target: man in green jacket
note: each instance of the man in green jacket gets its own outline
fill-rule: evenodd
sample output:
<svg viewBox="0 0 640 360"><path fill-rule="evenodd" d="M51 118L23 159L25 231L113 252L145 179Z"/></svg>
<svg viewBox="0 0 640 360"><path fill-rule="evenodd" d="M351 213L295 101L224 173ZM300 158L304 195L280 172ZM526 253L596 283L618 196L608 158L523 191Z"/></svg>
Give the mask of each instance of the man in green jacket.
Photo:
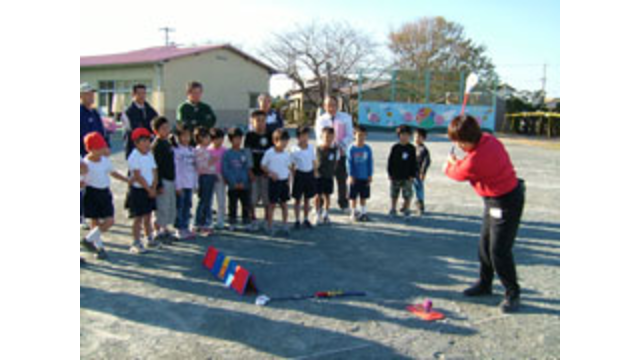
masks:
<svg viewBox="0 0 640 360"><path fill-rule="evenodd" d="M201 83L197 82L191 82L187 84L187 100L178 107L177 112L177 124L192 131L199 127L204 127L208 129L214 128L217 122L217 118L212 108L207 104L201 101L203 93L203 87Z"/></svg>

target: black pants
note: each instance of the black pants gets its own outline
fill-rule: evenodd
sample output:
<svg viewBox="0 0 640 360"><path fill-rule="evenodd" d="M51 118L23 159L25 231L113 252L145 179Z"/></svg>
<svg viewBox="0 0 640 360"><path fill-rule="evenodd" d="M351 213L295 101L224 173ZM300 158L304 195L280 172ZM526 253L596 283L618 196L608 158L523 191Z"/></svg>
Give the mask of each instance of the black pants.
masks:
<svg viewBox="0 0 640 360"><path fill-rule="evenodd" d="M509 194L496 198L484 198L485 204L484 220L479 248L480 268L480 284L485 287L491 288L495 272L509 295L520 296L520 288L518 284L515 264L512 251L518 231L524 207L526 190L524 182L520 181L518 187Z"/></svg>
<svg viewBox="0 0 640 360"><path fill-rule="evenodd" d="M346 160L346 156L342 156L338 163L335 175L336 180L338 188L338 204L341 209L345 209L349 208L349 203L347 191L347 177Z"/></svg>
<svg viewBox="0 0 640 360"><path fill-rule="evenodd" d="M228 199L229 221L230 224L235 225L237 222L237 216L238 202L240 202L242 206L242 218L244 223L246 224L250 223L250 214L249 210L251 205L250 202L250 192L247 190L242 190L228 189Z"/></svg>

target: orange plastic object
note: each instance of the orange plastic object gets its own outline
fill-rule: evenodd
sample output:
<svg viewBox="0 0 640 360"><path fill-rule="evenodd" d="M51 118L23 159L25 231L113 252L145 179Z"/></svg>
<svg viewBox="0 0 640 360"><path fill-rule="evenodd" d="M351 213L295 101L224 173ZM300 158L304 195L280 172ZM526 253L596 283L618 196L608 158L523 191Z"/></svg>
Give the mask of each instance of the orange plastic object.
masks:
<svg viewBox="0 0 640 360"><path fill-rule="evenodd" d="M433 310L427 313L421 305L407 305L407 310L418 317L428 322L442 320L447 317L443 314Z"/></svg>

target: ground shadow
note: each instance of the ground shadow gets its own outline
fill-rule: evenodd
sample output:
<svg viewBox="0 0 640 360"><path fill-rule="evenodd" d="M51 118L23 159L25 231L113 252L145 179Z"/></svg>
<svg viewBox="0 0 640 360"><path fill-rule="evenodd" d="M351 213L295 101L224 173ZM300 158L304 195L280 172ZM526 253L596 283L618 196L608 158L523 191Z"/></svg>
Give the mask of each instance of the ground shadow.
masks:
<svg viewBox="0 0 640 360"><path fill-rule="evenodd" d="M406 359L403 355L384 345L359 338L327 330L299 325L288 322L268 319L252 314L205 306L199 304L174 302L162 299L154 299L121 292L110 292L84 286L80 288L81 308L115 316L135 322L176 331L196 334L243 344L261 352L287 358L308 355L309 350L301 349L300 342L305 343L305 348L328 350L332 348L345 348L364 349L383 358ZM229 326L232 321L234 326Z"/></svg>
<svg viewBox="0 0 640 360"><path fill-rule="evenodd" d="M447 312L451 323L425 323L404 312L408 300L427 297L494 307L500 300L499 295L483 299L466 299L457 291L440 289L466 285L477 276L477 243L481 222L481 217L436 213L409 221L390 219L385 215L373 213L373 224L335 224L329 228L320 228L303 232L295 232L288 238L272 238L257 234L223 232L215 236L182 243L141 256L130 255L125 244L109 244L112 255L110 262L105 265L91 265L85 270L106 276L147 283L165 289L228 301L250 304L254 298L239 296L222 286L201 264L207 246L215 246L254 273L261 291L273 296L286 296L328 290L366 291L367 297L354 299L273 303L269 306L276 310L292 310L316 316L352 322L378 321L401 327L464 336L476 333L474 328L454 324L455 320L466 320L454 312ZM283 334L290 331L310 336L334 337L340 342L379 346L382 353L397 358L391 349L337 332L300 326L283 321L274 321L248 314L190 304L179 304L164 300L151 300L124 293L111 293L91 288L82 288L82 308L111 313L130 320L166 328L245 343L255 349L280 356L301 356L292 349L277 343L271 344L249 332L234 335L233 330L199 323L193 314L204 314L209 318L227 319L231 316L251 328ZM517 243L515 252L518 263L533 266L559 266L559 224L524 222ZM560 301L542 296L534 290L525 289L522 313L559 316ZM151 301L168 308L184 322L177 329L171 318L147 316L144 309L136 309L144 301ZM390 310L403 312L406 316L389 315ZM104 301L110 301L115 305L100 309ZM391 228L387 223L402 224Z"/></svg>

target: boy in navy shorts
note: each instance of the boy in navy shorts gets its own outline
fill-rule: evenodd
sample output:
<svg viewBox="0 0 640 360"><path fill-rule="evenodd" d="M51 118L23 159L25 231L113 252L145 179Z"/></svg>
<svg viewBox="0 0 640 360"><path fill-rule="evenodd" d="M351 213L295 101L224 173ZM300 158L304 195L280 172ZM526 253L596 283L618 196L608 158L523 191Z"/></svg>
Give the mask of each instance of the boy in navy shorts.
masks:
<svg viewBox="0 0 640 360"><path fill-rule="evenodd" d="M300 127L297 131L298 144L294 146L291 152L291 156L294 168L294 178L292 195L295 200L295 212L296 221L293 228L297 229L303 228L311 229L312 227L309 217L311 201L316 195L316 184L315 179L316 161L314 148L309 145L309 136L311 131L309 127ZM304 222L300 223L300 208L304 197Z"/></svg>
<svg viewBox="0 0 640 360"><path fill-rule="evenodd" d="M129 211L129 217L133 219L133 243L129 251L134 254L140 254L145 252L147 248L152 248L158 246L153 237L153 232L151 216L156 207L155 200L157 194L158 176L157 165L151 151L151 134L146 128L138 128L132 134L132 139L135 145L135 149L128 158L129 169L131 176L129 193L126 202L126 207ZM143 226L147 240L143 243L141 239L141 233Z"/></svg>
<svg viewBox="0 0 640 360"><path fill-rule="evenodd" d="M101 134L96 131L87 135L84 139L85 147L88 153L83 160L87 170L84 181L85 189L85 193L83 198L84 206L84 214L90 221L90 225L91 229L87 236L81 241L81 245L86 249L95 253L97 258L104 261L107 257L102 240L101 235L107 232L114 224L114 213L113 198L110 188L110 178L112 177L124 182L128 182L127 178L115 170L108 156L109 152L106 141Z"/></svg>
<svg viewBox="0 0 640 360"><path fill-rule="evenodd" d="M370 190L373 173L373 153L370 147L365 144L367 133L366 128L359 126L355 126L355 143L350 146L347 152L347 173L349 177L348 181L350 186L349 194L351 202L351 221L361 221L366 222L371 220L367 214L366 204L370 196ZM357 207L358 199L360 200L360 208Z"/></svg>
<svg viewBox="0 0 640 360"><path fill-rule="evenodd" d="M316 209L316 225L321 224L330 224L329 213L331 198L334 191L334 179L340 157L339 148L334 144L335 132L333 128L327 127L322 130L320 144L316 149L317 171L316 170L317 186Z"/></svg>
<svg viewBox="0 0 640 360"><path fill-rule="evenodd" d="M261 163L262 169L270 178L269 185L269 196L270 204L268 210L267 225L268 227L267 232L271 235L275 234L272 227L275 209L277 203L282 210L283 230L285 236L289 234L289 230L287 225L288 217L288 206L287 204L290 199L290 180L292 163L290 153L286 150L290 137L287 131L283 129L277 129L272 135L274 146L265 153Z"/></svg>
<svg viewBox="0 0 640 360"><path fill-rule="evenodd" d="M83 191L86 186L85 181L85 177L88 172L88 168L86 164L84 162L82 156L80 156L80 212L80 223L81 225L84 221L84 213L83 208L84 210L83 197ZM80 261L81 266L85 264L85 261L81 256Z"/></svg>

